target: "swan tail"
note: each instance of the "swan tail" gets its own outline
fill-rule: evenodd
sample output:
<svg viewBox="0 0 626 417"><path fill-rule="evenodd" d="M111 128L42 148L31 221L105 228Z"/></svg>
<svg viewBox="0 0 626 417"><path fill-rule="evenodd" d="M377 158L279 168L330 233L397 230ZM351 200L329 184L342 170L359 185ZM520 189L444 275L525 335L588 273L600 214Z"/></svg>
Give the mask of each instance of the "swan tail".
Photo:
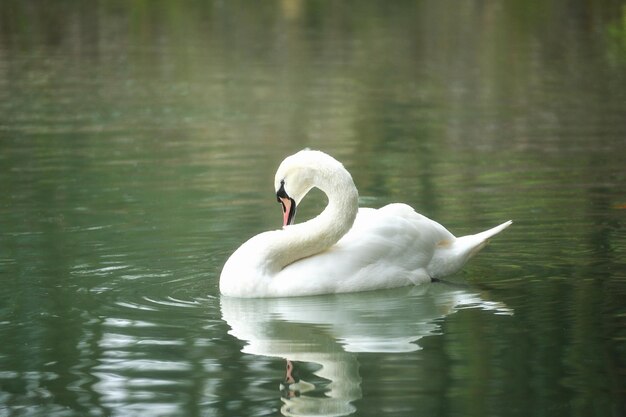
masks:
<svg viewBox="0 0 626 417"><path fill-rule="evenodd" d="M512 224L512 220L510 220L495 227L485 231L472 235L462 237L457 240L467 240L469 244L473 248L471 257L483 248L489 241L489 239L496 235L508 227Z"/></svg>
<svg viewBox="0 0 626 417"><path fill-rule="evenodd" d="M511 225L512 221L509 220L495 227L479 233L460 237L451 242L447 241L439 243L432 260L428 268L429 275L433 278L437 278L452 274L460 270L467 261L477 254L480 250L486 246L490 239Z"/></svg>
<svg viewBox="0 0 626 417"><path fill-rule="evenodd" d="M464 236L459 238L455 241L454 246L457 246L460 254L464 254L468 257L464 261L468 260L478 253L481 249L485 247L489 241L489 239L496 235L511 225L512 221L510 220L497 226L477 234Z"/></svg>

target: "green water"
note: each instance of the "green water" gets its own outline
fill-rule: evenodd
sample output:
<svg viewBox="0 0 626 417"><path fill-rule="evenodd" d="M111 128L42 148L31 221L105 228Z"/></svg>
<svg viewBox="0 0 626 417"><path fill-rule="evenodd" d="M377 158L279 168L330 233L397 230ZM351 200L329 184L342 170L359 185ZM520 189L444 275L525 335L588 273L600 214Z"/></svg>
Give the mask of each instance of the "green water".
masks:
<svg viewBox="0 0 626 417"><path fill-rule="evenodd" d="M626 4L620 1L448 1L386 2L364 1L165 2L161 1L40 2L7 0L0 7L0 416L247 416L280 415L433 416L625 416L626 409ZM273 172L284 157L306 146L321 149L344 161L359 188L362 205L377 207L401 200L460 235L479 231L513 218L514 223L449 283L379 292L292 300L222 300L217 289L220 269L231 252L249 236L281 225L282 217L273 190ZM316 215L325 203L320 193L313 193L299 208L298 221Z"/></svg>

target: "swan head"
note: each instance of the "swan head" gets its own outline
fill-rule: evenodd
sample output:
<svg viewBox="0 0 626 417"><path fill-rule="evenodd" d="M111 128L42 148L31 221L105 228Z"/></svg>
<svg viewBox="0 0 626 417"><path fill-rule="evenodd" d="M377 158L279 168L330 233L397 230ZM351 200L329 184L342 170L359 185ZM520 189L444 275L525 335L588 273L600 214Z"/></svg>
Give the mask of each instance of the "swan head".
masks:
<svg viewBox="0 0 626 417"><path fill-rule="evenodd" d="M341 163L324 152L306 149L286 158L280 165L275 176L275 186L277 201L282 204L283 216L283 226L293 224L297 207L301 201L313 187L317 187L326 193L328 188L334 188L333 181L344 172L352 182L351 178Z"/></svg>

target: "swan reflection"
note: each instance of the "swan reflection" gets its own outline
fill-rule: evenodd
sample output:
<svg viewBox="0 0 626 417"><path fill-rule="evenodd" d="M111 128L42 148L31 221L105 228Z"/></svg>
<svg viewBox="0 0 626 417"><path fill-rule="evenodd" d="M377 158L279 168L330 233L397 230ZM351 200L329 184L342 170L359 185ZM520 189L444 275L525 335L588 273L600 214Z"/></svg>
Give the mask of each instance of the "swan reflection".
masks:
<svg viewBox="0 0 626 417"><path fill-rule="evenodd" d="M441 333L440 319L463 308L476 308L492 311L496 314L513 314L504 304L486 300L478 293L442 284L434 284L395 290L302 298L258 299L221 298L221 315L230 327L230 334L246 343L242 351L251 354L286 359L285 379L281 387L283 405L280 412L287 416L319 415L332 416L348 415L356 410L352 403L362 397L359 364L355 352L409 352L421 349L418 341L424 337ZM327 381L322 390L313 382L297 378L297 362L315 363L321 367L313 373Z"/></svg>

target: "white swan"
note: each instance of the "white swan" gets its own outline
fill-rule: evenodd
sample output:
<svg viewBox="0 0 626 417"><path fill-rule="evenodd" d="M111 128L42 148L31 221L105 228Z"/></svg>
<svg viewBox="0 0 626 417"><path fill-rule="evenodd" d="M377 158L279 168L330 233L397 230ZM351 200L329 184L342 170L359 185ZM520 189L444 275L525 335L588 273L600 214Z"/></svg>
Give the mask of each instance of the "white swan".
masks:
<svg viewBox="0 0 626 417"><path fill-rule="evenodd" d="M457 272L474 255L485 246L487 240L510 225L510 221L478 234L457 238L440 224L421 215L405 204L391 204L379 209L358 208L358 191L351 176L341 163L321 151L303 150L285 159L278 168L275 178L275 186L278 201L283 205L284 229L265 232L251 238L237 249L226 262L220 277L220 290L223 295L238 297L282 297L365 291L419 284ZM320 215L304 223L292 225L297 205L314 186L327 194L328 204Z"/></svg>

